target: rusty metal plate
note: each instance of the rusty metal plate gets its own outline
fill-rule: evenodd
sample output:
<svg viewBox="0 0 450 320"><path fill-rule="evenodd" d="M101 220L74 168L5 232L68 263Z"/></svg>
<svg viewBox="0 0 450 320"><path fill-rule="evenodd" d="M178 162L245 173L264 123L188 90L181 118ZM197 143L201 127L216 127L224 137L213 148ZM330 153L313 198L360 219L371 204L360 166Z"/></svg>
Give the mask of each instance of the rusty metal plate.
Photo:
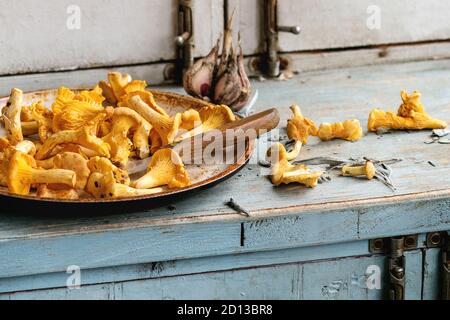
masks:
<svg viewBox="0 0 450 320"><path fill-rule="evenodd" d="M82 197L78 200L56 199L39 198L34 194L23 196L11 194L6 187L0 187L0 197L16 200L25 200L34 202L45 203L88 204L126 203L132 201L155 200L146 202L157 203L164 198L177 198L183 196L189 196L193 191L202 189L211 186L228 178L239 171L250 159L252 153L254 142L249 142L244 153L235 163L219 165L206 165L202 166L194 165L186 165L186 169L190 176L192 183L189 187L172 190L168 189L163 192L150 195L112 199L98 199ZM198 109L208 104L206 102L195 98L174 93L152 90L156 101L163 108L171 115L191 108ZM51 89L36 92L24 93L24 105L28 105L32 103L40 100L49 108L54 101L57 94L57 89ZM0 99L0 112L8 100L8 96ZM7 136L4 128L0 125L0 136ZM75 91L79 91L83 89L72 89Z"/></svg>

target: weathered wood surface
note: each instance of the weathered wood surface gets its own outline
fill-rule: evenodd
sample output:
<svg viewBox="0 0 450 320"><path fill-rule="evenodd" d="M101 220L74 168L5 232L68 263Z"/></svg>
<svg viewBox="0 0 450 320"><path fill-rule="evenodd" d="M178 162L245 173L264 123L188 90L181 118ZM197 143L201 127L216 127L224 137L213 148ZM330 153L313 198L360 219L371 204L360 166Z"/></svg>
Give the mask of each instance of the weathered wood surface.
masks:
<svg viewBox="0 0 450 320"><path fill-rule="evenodd" d="M188 276L168 277L123 282L92 285L85 286L78 290L63 288L48 290L15 293L0 295L0 299L109 299L113 300L128 299L193 299L235 299L239 300L256 299L274 299L339 300L358 299L369 300L386 298L385 294L386 290L385 283L381 282L381 288L368 287L368 279L372 274L374 266L379 268L378 276L383 277L386 267L386 259L381 256L367 256L363 257L329 260L306 264L296 263L256 268L197 274ZM422 253L418 251L406 252L406 299L421 299L422 282L420 273L422 264Z"/></svg>
<svg viewBox="0 0 450 320"><path fill-rule="evenodd" d="M429 131L406 133L402 132L378 136L370 133L357 143L338 141L324 143L313 139L302 151L302 158L327 155L347 158L365 156L377 158L401 157L405 160L394 167L393 178L399 190L394 193L378 182L336 177L331 182L310 190L297 186L273 187L257 166L248 166L239 175L192 198L175 202L176 210L172 212L165 207L133 214L101 216L48 218L42 213L11 215L5 207L0 214L0 275L6 277L63 271L69 264L78 264L85 269L157 261L287 248L356 240L382 236L450 229L450 166L449 145L425 145ZM319 122L359 118L364 125L371 107L398 108L400 89L421 89L428 113L450 121L450 81L447 76L450 68L450 60L384 66L352 68L339 70L301 74L289 82L270 82L254 83L260 95L256 110L276 105L281 109L283 127L289 115L288 105L299 102L305 115ZM231 197L252 212L249 220L234 213L222 204ZM427 160L432 160L437 167L429 166Z"/></svg>

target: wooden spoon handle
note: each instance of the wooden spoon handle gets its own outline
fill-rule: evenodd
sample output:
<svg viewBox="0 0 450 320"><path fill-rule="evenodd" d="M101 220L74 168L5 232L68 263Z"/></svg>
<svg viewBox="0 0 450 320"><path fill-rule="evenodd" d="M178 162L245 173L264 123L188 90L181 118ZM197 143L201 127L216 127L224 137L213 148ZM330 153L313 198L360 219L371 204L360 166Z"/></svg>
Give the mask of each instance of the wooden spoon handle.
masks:
<svg viewBox="0 0 450 320"><path fill-rule="evenodd" d="M191 150L190 155L194 156L204 149L214 141L219 138L223 141L223 147L226 148L235 143L237 139L244 135L248 139L258 138L260 135L264 134L277 127L279 123L280 119L277 109L273 108L222 126L215 131L207 132L208 138L204 139L204 133L195 136L182 141L174 146L168 146L172 148L182 156L185 150ZM229 141L230 135L234 139Z"/></svg>
<svg viewBox="0 0 450 320"><path fill-rule="evenodd" d="M228 130L241 130L245 131L250 130L255 130L257 134L257 137L277 127L279 123L280 119L278 109L272 108L242 119L232 122L220 127L219 130L223 131Z"/></svg>

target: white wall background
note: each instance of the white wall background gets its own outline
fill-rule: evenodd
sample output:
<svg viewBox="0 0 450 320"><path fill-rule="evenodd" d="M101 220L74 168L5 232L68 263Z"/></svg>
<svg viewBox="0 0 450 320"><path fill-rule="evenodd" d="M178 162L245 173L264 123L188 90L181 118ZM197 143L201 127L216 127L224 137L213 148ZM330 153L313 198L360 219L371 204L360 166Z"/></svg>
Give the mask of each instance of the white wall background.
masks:
<svg viewBox="0 0 450 320"><path fill-rule="evenodd" d="M150 63L175 59L176 51L173 40L176 35L177 0L0 0L0 75L78 69L83 68L121 66ZM304 29L301 36L282 34L280 38L281 51L318 50L332 48L347 48L360 46L450 39L450 1L431 0L279 0L279 19L281 24L289 25L298 24ZM198 56L206 54L223 28L224 0L195 0L195 14L196 52ZM235 29L242 31L246 55L261 53L261 0L229 0L229 10L237 6ZM71 4L76 4L81 10L81 30L70 30L65 26L69 15L66 11ZM368 15L367 8L371 5L377 5L381 11L381 30L370 30L366 24Z"/></svg>

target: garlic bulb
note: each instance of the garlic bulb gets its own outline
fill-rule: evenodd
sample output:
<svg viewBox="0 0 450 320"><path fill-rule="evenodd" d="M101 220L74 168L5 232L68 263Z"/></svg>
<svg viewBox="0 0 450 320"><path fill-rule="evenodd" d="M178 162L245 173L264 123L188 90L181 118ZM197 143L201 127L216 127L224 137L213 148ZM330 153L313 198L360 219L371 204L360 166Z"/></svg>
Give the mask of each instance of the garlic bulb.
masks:
<svg viewBox="0 0 450 320"><path fill-rule="evenodd" d="M216 104L229 106L233 111L238 112L246 105L251 95L251 85L244 67L244 59L240 36L238 40L239 54L236 53L233 47L232 34L232 24L233 14L227 24L224 34L222 51L219 58L220 37L217 44L205 58L200 59L190 68L186 72L183 78L183 85L186 92L192 96L210 101Z"/></svg>

